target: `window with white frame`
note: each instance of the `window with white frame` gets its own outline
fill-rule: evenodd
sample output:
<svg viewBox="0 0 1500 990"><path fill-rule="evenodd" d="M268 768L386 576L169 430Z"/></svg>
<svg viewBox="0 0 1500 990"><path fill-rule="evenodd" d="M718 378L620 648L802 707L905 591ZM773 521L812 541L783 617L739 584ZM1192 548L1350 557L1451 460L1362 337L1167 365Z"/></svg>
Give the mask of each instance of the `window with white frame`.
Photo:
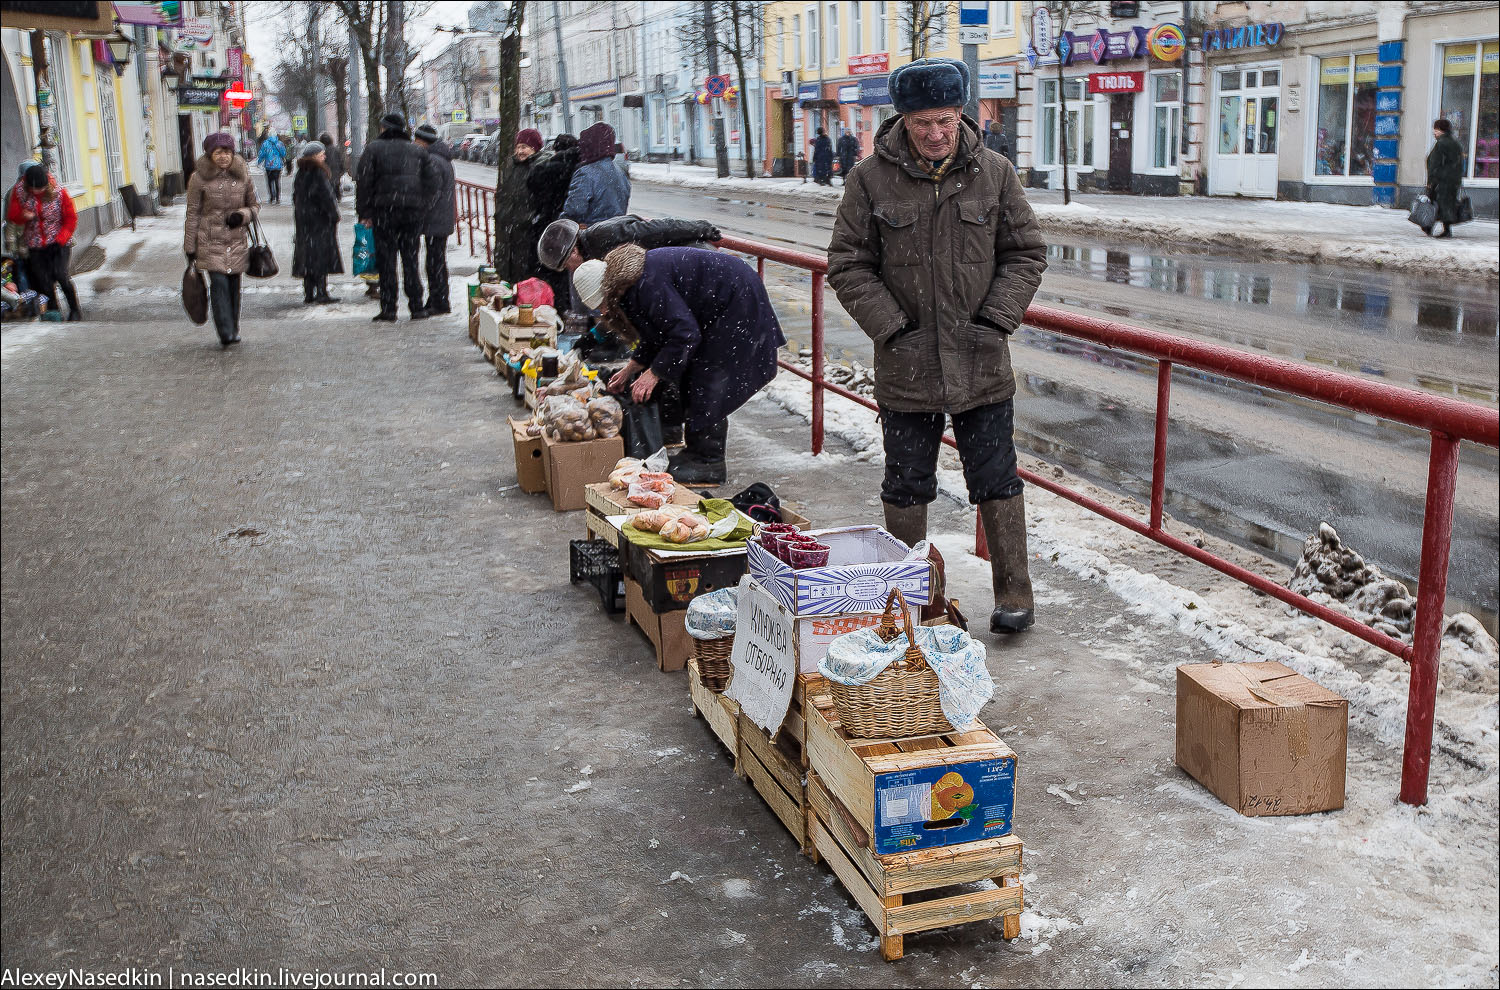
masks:
<svg viewBox="0 0 1500 990"><path fill-rule="evenodd" d="M947 0L933 0L928 23L928 49L933 50L942 50L947 48L948 9L949 5Z"/></svg>
<svg viewBox="0 0 1500 990"><path fill-rule="evenodd" d="M1181 131L1181 102L1182 72L1164 72L1151 75L1152 117L1153 134L1152 149L1152 168L1174 168L1178 162L1178 137Z"/></svg>
<svg viewBox="0 0 1500 990"><path fill-rule="evenodd" d="M787 66L786 53L786 32L785 18L778 18L776 31L777 35L777 61L778 67L783 68Z"/></svg>
<svg viewBox="0 0 1500 990"><path fill-rule="evenodd" d="M819 63L819 54L820 50L818 12L816 7L808 7L806 11L806 43L804 64L810 68L815 68Z"/></svg>
<svg viewBox="0 0 1500 990"><path fill-rule="evenodd" d="M863 18L863 3L855 2L850 5L850 39L849 50L850 56L864 53Z"/></svg>
<svg viewBox="0 0 1500 990"><path fill-rule="evenodd" d="M1014 18L1014 4L1009 2L991 2L989 14L990 22L990 36L994 38L1015 36Z"/></svg>
<svg viewBox="0 0 1500 990"><path fill-rule="evenodd" d="M1095 103L1085 97L1081 78L1064 79L1064 88L1067 99L1067 160L1070 165L1092 166L1094 162L1094 137ZM1058 96L1058 83L1055 78L1042 80L1042 110L1041 159L1043 165L1054 166L1061 161L1060 146L1062 136L1059 129L1060 103Z"/></svg>
<svg viewBox="0 0 1500 990"><path fill-rule="evenodd" d="M1453 128L1453 136L1465 152L1465 177L1492 179L1500 177L1500 40L1440 45L1442 72L1438 116L1449 120Z"/></svg>
<svg viewBox="0 0 1500 990"><path fill-rule="evenodd" d="M1368 176L1372 174L1375 131L1375 114L1379 64L1377 54L1368 53L1318 59L1318 75L1315 147L1315 173L1320 176Z"/></svg>
<svg viewBox="0 0 1500 990"><path fill-rule="evenodd" d="M826 18L822 24L826 45L825 63L829 65L837 65L840 55L839 20L838 3L827 3L825 7L826 11Z"/></svg>
<svg viewBox="0 0 1500 990"><path fill-rule="evenodd" d="M802 31L801 33L801 15L793 15L792 22L792 49L794 57L798 58L798 68L802 64L800 60Z"/></svg>
<svg viewBox="0 0 1500 990"><path fill-rule="evenodd" d="M53 110L52 139L56 146L54 150L62 184L79 181L80 175L77 154L77 141L71 127L74 121L68 57L70 47L61 35L47 33L46 38L48 69L48 80L51 87Z"/></svg>
<svg viewBox="0 0 1500 990"><path fill-rule="evenodd" d="M882 0L875 4L875 14L876 36L875 51L880 52L889 52L889 32L887 3Z"/></svg>

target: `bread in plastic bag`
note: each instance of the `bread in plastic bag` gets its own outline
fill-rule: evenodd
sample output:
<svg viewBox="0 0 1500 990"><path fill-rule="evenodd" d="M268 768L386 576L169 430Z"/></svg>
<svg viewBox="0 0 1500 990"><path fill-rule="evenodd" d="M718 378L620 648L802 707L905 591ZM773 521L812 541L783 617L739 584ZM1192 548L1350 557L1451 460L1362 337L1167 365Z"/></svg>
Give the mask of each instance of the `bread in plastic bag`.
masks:
<svg viewBox="0 0 1500 990"><path fill-rule="evenodd" d="M707 520L693 513L688 513L673 520L660 530L660 535L670 542L680 544L695 542L708 538L710 531L710 526Z"/></svg>
<svg viewBox="0 0 1500 990"><path fill-rule="evenodd" d="M609 476L609 482L615 490L627 490L631 484L644 469L642 461L636 458L624 457L619 460Z"/></svg>
<svg viewBox="0 0 1500 990"><path fill-rule="evenodd" d="M630 520L630 524L640 531L660 532L663 527L669 525L682 515L690 514L691 510L680 506L666 506L659 509L650 509L637 514Z"/></svg>

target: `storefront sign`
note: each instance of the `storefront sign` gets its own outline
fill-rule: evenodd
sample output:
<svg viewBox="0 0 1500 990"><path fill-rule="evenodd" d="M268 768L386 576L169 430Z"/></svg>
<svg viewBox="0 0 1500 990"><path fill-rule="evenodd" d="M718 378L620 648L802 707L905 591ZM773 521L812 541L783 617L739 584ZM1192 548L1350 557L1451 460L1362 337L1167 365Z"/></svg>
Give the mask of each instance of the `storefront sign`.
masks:
<svg viewBox="0 0 1500 990"><path fill-rule="evenodd" d="M738 587L738 614L731 660L735 673L724 695L740 704L743 715L774 736L787 714L797 673L797 663L794 633L795 616L747 575Z"/></svg>
<svg viewBox="0 0 1500 990"><path fill-rule="evenodd" d="M227 85L225 81L209 79L195 79L179 85L176 89L178 103L181 108L212 111L217 112L220 108Z"/></svg>
<svg viewBox="0 0 1500 990"><path fill-rule="evenodd" d="M857 55L851 56L847 61L847 70L849 75L887 74L889 70L889 52Z"/></svg>
<svg viewBox="0 0 1500 990"><path fill-rule="evenodd" d="M885 76L877 79L867 79L860 82L860 91L859 104L866 106L885 106L891 103L888 86L888 80Z"/></svg>
<svg viewBox="0 0 1500 990"><path fill-rule="evenodd" d="M1135 93L1144 91L1144 72L1119 72L1093 73L1088 78L1088 93L1095 94Z"/></svg>
<svg viewBox="0 0 1500 990"><path fill-rule="evenodd" d="M797 97L798 101L802 101L817 100L821 98L821 87L819 83L815 82L803 83L798 86L797 93Z"/></svg>
<svg viewBox="0 0 1500 990"><path fill-rule="evenodd" d="M1202 47L1204 51L1235 50L1254 47L1273 46L1279 44L1284 32L1284 26L1280 21L1267 24L1253 24L1230 28L1210 29L1204 32Z"/></svg>
<svg viewBox="0 0 1500 990"><path fill-rule="evenodd" d="M1056 46L1058 57L1063 65L1067 65L1071 63L1074 53L1077 49L1075 42L1075 37L1072 32L1066 31L1057 38Z"/></svg>
<svg viewBox="0 0 1500 990"><path fill-rule="evenodd" d="M1146 29L1140 27L1136 27L1124 32L1110 32L1101 28L1089 39L1088 50L1091 58L1098 65L1110 60L1133 59L1144 55L1145 47Z"/></svg>
<svg viewBox="0 0 1500 990"><path fill-rule="evenodd" d="M1152 57L1162 61L1175 61L1181 59L1186 49L1186 37L1181 27L1173 23L1163 23L1152 27L1146 36L1146 49Z"/></svg>
<svg viewBox="0 0 1500 990"><path fill-rule="evenodd" d="M1031 44L1036 54L1043 59L1052 56L1055 41L1054 36L1054 27L1050 11L1044 6L1039 5L1033 10L1031 25Z"/></svg>
<svg viewBox="0 0 1500 990"><path fill-rule="evenodd" d="M985 65L981 64L979 68L979 99L1015 99L1017 95L1016 68L1012 65Z"/></svg>
<svg viewBox="0 0 1500 990"><path fill-rule="evenodd" d="M235 80L243 79L243 49L239 47L229 47L226 52L226 61L229 77Z"/></svg>
<svg viewBox="0 0 1500 990"><path fill-rule="evenodd" d="M837 99L840 104L855 104L859 103L860 97L860 87L857 83L840 87L837 91Z"/></svg>
<svg viewBox="0 0 1500 990"><path fill-rule="evenodd" d="M115 13L121 23L160 27L176 27L182 21L181 0L148 0L148 2L130 2L130 0L117 0L113 4Z"/></svg>
<svg viewBox="0 0 1500 990"><path fill-rule="evenodd" d="M207 18L184 18L175 32L174 50L185 53L208 49L213 44L213 23Z"/></svg>

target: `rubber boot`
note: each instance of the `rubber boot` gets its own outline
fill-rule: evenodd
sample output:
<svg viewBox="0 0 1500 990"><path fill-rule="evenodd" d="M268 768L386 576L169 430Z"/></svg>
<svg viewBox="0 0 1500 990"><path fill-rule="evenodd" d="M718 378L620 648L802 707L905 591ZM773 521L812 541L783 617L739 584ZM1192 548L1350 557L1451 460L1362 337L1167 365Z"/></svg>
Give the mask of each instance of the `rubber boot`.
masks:
<svg viewBox="0 0 1500 990"><path fill-rule="evenodd" d="M1034 622L1034 601L1028 567L1027 539L1023 495L1010 498L982 502L979 508L985 531L987 547L990 552L995 605L990 624L991 632L1014 633L1028 629Z"/></svg>
<svg viewBox="0 0 1500 990"><path fill-rule="evenodd" d="M725 482L727 473L725 458L728 425L727 418L704 431L686 430L686 446L670 458L668 470L679 484L709 487L721 485Z"/></svg>
<svg viewBox="0 0 1500 990"><path fill-rule="evenodd" d="M927 524L927 504L905 507L895 506L888 503L882 503L886 530L911 548L926 538Z"/></svg>

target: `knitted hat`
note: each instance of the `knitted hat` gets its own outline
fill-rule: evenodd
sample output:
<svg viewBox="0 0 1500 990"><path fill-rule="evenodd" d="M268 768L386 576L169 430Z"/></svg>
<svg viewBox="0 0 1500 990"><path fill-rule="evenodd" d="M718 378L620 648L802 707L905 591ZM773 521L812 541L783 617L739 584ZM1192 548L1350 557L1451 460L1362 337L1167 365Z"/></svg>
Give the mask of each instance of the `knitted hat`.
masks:
<svg viewBox="0 0 1500 990"><path fill-rule="evenodd" d="M434 127L429 124L421 124L414 132L414 138L431 144L438 142L438 135Z"/></svg>
<svg viewBox="0 0 1500 990"><path fill-rule="evenodd" d="M606 266L604 260L592 259L583 263L573 274L573 283L581 301L591 310L598 308L603 299L603 282Z"/></svg>
<svg viewBox="0 0 1500 990"><path fill-rule="evenodd" d="M610 157L614 154L615 136L613 129L605 122L597 122L584 129L580 136L580 165L584 165Z"/></svg>
<svg viewBox="0 0 1500 990"><path fill-rule="evenodd" d="M303 145L300 151L300 157L305 159L327 151L325 146L322 142L314 140L315 141L309 141Z"/></svg>
<svg viewBox="0 0 1500 990"><path fill-rule="evenodd" d="M380 123L383 130L388 131L399 131L405 133L407 124L405 117L401 113L392 111L382 116Z"/></svg>
<svg viewBox="0 0 1500 990"><path fill-rule="evenodd" d="M968 68L962 61L936 58L922 58L900 67L890 73L888 80L888 88L893 107L899 113L904 114L945 107L962 107L967 101L970 83Z"/></svg>
<svg viewBox="0 0 1500 990"><path fill-rule="evenodd" d="M538 253L541 263L554 270L562 270L578 239L580 227L577 223L568 219L560 219L550 224L544 231L538 243Z"/></svg>
<svg viewBox="0 0 1500 990"><path fill-rule="evenodd" d="M518 132L515 142L516 145L526 145L532 148L534 152L539 152L542 148L544 143L540 132L534 128L525 128Z"/></svg>
<svg viewBox="0 0 1500 990"><path fill-rule="evenodd" d="M210 154L217 148L223 148L233 151L235 142L229 133L220 131L209 135L203 141L204 152Z"/></svg>

